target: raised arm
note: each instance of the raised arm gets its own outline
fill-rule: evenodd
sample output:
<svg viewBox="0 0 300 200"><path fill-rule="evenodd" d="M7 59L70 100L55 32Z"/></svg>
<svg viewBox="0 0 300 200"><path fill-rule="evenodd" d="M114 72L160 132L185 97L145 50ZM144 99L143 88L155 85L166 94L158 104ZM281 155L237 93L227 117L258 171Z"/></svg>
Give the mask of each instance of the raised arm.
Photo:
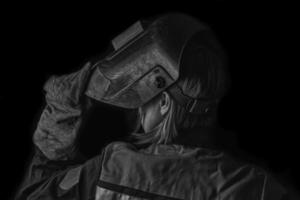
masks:
<svg viewBox="0 0 300 200"><path fill-rule="evenodd" d="M34 134L33 139L34 144L39 148L48 159L53 160L68 160L73 158L76 154L76 148L75 143L84 113L87 111L90 106L90 100L83 94L92 70L92 65L88 62L81 70L68 75L60 76L59 77L53 76L48 80L44 86L44 90L46 91L46 100L47 104L41 116Z"/></svg>
<svg viewBox="0 0 300 200"><path fill-rule="evenodd" d="M69 75L59 76L53 76L45 83L44 88L46 95L46 105L42 113L36 129L33 136L33 142L35 146L35 151L22 185L21 185L15 198L18 199L39 199L47 196L47 199L77 199L81 197L86 197L92 194L99 168L99 164L101 155L97 156L90 160L86 161L81 157L77 151L76 145L76 141L84 113L88 110L91 105L90 99L83 95L93 69L91 64L87 63L82 69ZM84 182L86 184L78 184Z"/></svg>

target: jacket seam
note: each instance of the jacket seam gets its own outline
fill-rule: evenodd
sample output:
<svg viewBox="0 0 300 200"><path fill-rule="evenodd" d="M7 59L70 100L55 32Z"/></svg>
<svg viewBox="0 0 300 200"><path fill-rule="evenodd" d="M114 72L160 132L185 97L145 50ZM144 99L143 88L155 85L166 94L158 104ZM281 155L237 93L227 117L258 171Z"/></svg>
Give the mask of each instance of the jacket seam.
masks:
<svg viewBox="0 0 300 200"><path fill-rule="evenodd" d="M96 195L96 192L97 184L100 178L102 169L102 165L103 159L105 152L105 147L101 153L98 165L99 166L99 170L97 174L98 180L97 182L96 180L96 183L93 188L93 190L91 194L92 194L89 199L94 199Z"/></svg>
<svg viewBox="0 0 300 200"><path fill-rule="evenodd" d="M182 200L182 199L171 197L161 195L152 193L137 189L119 185L103 181L99 179L97 184L99 187L114 191L120 193L141 198L151 199L172 200Z"/></svg>

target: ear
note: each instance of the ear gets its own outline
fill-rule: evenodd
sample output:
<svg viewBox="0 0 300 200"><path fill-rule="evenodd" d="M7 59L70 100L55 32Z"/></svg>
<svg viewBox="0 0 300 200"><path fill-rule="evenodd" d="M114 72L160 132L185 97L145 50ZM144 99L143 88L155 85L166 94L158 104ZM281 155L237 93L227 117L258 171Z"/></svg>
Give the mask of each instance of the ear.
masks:
<svg viewBox="0 0 300 200"><path fill-rule="evenodd" d="M160 111L161 115L164 115L169 111L170 107L170 102L171 100L169 94L166 92L162 92L162 94L160 100Z"/></svg>

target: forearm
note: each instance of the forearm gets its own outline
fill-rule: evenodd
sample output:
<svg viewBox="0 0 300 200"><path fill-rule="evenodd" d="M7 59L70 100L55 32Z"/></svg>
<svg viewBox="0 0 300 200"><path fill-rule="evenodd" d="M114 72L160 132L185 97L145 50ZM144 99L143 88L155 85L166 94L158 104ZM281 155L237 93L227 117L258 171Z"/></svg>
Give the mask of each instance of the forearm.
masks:
<svg viewBox="0 0 300 200"><path fill-rule="evenodd" d="M88 109L90 105L90 100L83 94L93 67L88 62L81 70L68 75L57 77L54 76L49 79L44 86L44 90L46 91L46 101L47 105L43 111L34 134L33 139L34 143L49 160L66 160L71 159L75 156L76 148L76 140L82 122L82 118L84 114Z"/></svg>
<svg viewBox="0 0 300 200"><path fill-rule="evenodd" d="M44 190L49 190L52 188L58 188L57 185L64 177L66 173L70 170L84 164L85 160L76 150L76 141L82 121L83 116L90 106L90 99L84 95L85 90L92 72L92 67L90 63L87 63L82 69L71 74L57 77L53 76L44 85L46 105L42 113L36 129L33 136L33 142L35 146L35 151L25 176L22 184L19 189L18 196L22 199L26 199L25 196L35 199L32 197L38 195Z"/></svg>

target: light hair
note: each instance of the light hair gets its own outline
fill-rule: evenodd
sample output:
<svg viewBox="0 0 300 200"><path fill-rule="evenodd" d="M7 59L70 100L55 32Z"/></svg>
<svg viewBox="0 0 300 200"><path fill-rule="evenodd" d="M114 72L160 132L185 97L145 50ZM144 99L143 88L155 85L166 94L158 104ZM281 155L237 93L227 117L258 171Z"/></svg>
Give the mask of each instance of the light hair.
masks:
<svg viewBox="0 0 300 200"><path fill-rule="evenodd" d="M227 70L226 55L213 36L212 32L206 32L196 36L186 47L182 56L180 76L176 83L178 84L185 95L195 98L208 97L216 97L217 107L207 114L197 114L189 113L183 106L179 105L168 91L168 88L166 91L171 98L169 111L159 125L149 132L145 133L139 133L141 129L142 108L139 109L138 119L136 129L130 136L135 140L132 142L138 145L158 143L159 144L170 144L183 132L193 129L210 127L215 125L217 121L217 111L218 103L228 90L230 86L230 78ZM161 98L161 93L149 101L152 103L158 103L157 99Z"/></svg>
<svg viewBox="0 0 300 200"><path fill-rule="evenodd" d="M216 111L207 115L201 115L189 113L185 108L180 105L170 95L170 106L168 111L163 119L154 129L149 132L139 132L141 129L141 123L143 115L142 112L142 108L139 108L138 113L138 118L137 125L135 131L131 135L131 139L134 139L134 143L137 145L143 145L156 143L157 144L171 144L175 140L179 133L187 130L199 127L206 127L211 126L215 123L216 119ZM188 93L192 93L195 95L199 95L201 92L201 86L200 82L193 79L185 79L182 84L184 91L188 91ZM159 102L157 101L161 96L161 94L151 100L153 104Z"/></svg>

